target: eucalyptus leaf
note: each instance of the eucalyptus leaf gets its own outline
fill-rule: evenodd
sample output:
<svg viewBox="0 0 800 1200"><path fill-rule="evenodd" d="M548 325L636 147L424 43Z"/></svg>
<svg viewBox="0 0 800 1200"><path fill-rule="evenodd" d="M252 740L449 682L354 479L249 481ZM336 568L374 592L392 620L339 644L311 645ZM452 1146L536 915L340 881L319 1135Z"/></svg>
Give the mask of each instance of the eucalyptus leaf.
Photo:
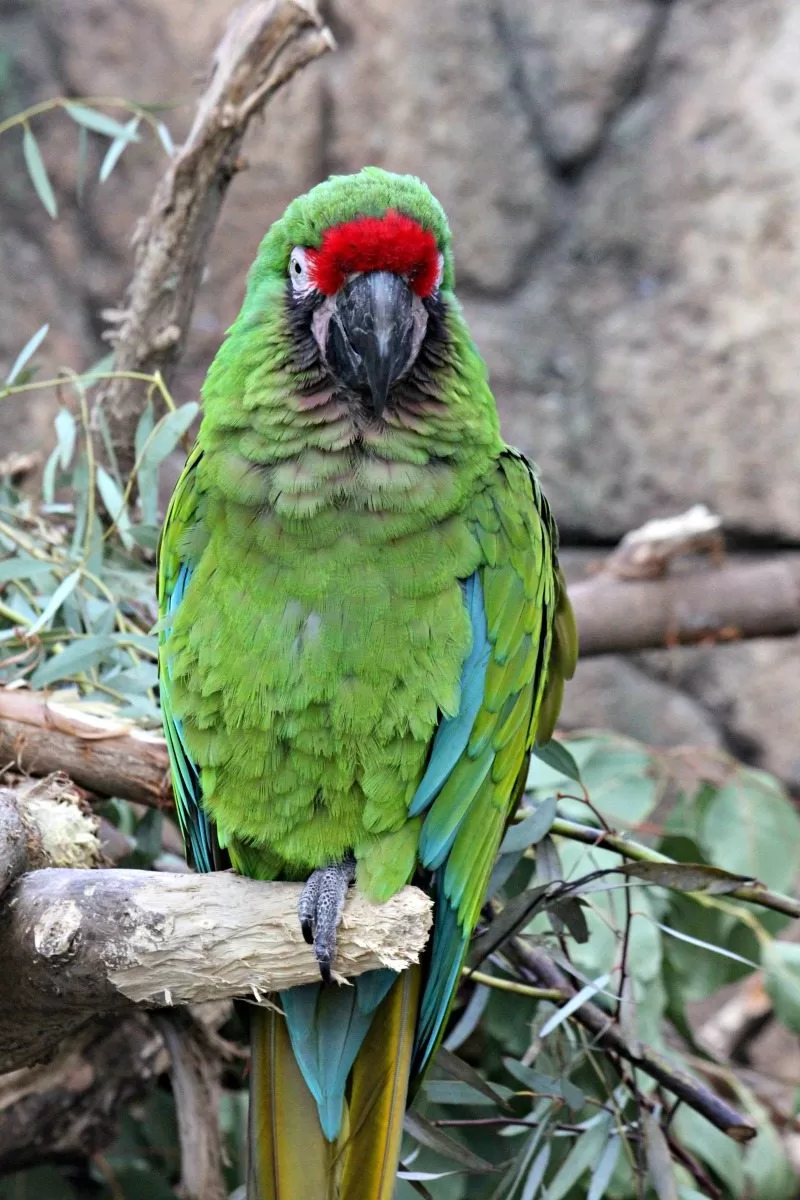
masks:
<svg viewBox="0 0 800 1200"><path fill-rule="evenodd" d="M38 667L31 677L31 685L36 688L43 688L57 681L74 677L94 667L116 647L113 637L98 635L91 635L71 641L61 652L49 658Z"/></svg>
<svg viewBox="0 0 800 1200"><path fill-rule="evenodd" d="M783 787L772 777L763 772L740 767L733 776L708 802L701 830L702 849L705 856L730 871L763 881L766 886L781 891L788 889L800 871L800 820Z"/></svg>
<svg viewBox="0 0 800 1200"><path fill-rule="evenodd" d="M477 1091L501 1107L506 1107L505 1097L498 1088L489 1084L473 1067L444 1047L440 1047L435 1058L436 1068L451 1079L461 1081L469 1085L471 1089ZM491 989L486 988L487 993Z"/></svg>
<svg viewBox="0 0 800 1200"><path fill-rule="evenodd" d="M136 129L131 129L127 126L99 111L86 105L73 102L65 102L64 108L73 120L79 125L113 139L121 139L127 142L139 141Z"/></svg>
<svg viewBox="0 0 800 1200"><path fill-rule="evenodd" d="M195 402L189 402L175 410L164 415L156 424L144 447L138 469L151 470L157 468L177 446L194 421L199 411L199 405Z"/></svg>
<svg viewBox="0 0 800 1200"><path fill-rule="evenodd" d="M471 1151L463 1144L434 1126L413 1109L405 1114L404 1125L406 1132L420 1144L450 1160L457 1163L471 1173L492 1173L495 1168L488 1162Z"/></svg>
<svg viewBox="0 0 800 1200"><path fill-rule="evenodd" d="M81 577L80 569L74 571L59 584L40 615L28 631L29 636L35 635L41 630L49 626L58 611L76 587Z"/></svg>
<svg viewBox="0 0 800 1200"><path fill-rule="evenodd" d="M535 804L534 811L517 824L511 826L506 833L500 848L500 854L503 855L523 850L529 846L537 844L549 831L555 818L557 809L557 801L555 797L548 797Z"/></svg>
<svg viewBox="0 0 800 1200"><path fill-rule="evenodd" d="M599 977L583 987L552 1015L545 1023L539 1032L539 1037L544 1038L552 1032L579 1008L605 987L611 977L607 974Z"/></svg>
<svg viewBox="0 0 800 1200"><path fill-rule="evenodd" d="M634 862L625 864L619 868L620 873L653 884L684 892L703 892L714 895L729 893L744 885L754 885L758 882L750 877L734 874L716 867L693 863Z"/></svg>
<svg viewBox="0 0 800 1200"><path fill-rule="evenodd" d="M534 747L533 755L568 779L581 783L581 772L573 756L564 743L555 739L551 740L543 746Z"/></svg>
<svg viewBox="0 0 800 1200"><path fill-rule="evenodd" d="M44 340L49 330L49 323L44 323L31 337L25 344L17 356L6 378L6 384L11 386L18 377Z"/></svg>
<svg viewBox="0 0 800 1200"><path fill-rule="evenodd" d="M547 1200L561 1200L593 1166L607 1141L610 1118L580 1135L557 1173L547 1187Z"/></svg>
<svg viewBox="0 0 800 1200"><path fill-rule="evenodd" d="M58 214L58 207L51 183L37 142L29 126L26 123L23 133L23 155L30 179L42 204L52 219L56 218Z"/></svg>
<svg viewBox="0 0 800 1200"><path fill-rule="evenodd" d="M456 1023L450 1031L444 1042L444 1046L448 1052L455 1052L472 1034L480 1021L491 995L491 990L487 985L477 984L464 1010Z"/></svg>
<svg viewBox="0 0 800 1200"><path fill-rule="evenodd" d="M109 146L101 165L99 173L99 183L104 183L109 177L124 151L132 139L131 135L137 131L141 118L136 116L122 126L125 135L117 135Z"/></svg>
<svg viewBox="0 0 800 1200"><path fill-rule="evenodd" d="M622 1139L611 1131L605 1147L592 1174L586 1200L602 1200L610 1184L622 1147Z"/></svg>
<svg viewBox="0 0 800 1200"><path fill-rule="evenodd" d="M540 1148L535 1158L525 1181L520 1200L534 1200L538 1193L549 1165L551 1154L551 1143L547 1143Z"/></svg>
<svg viewBox="0 0 800 1200"><path fill-rule="evenodd" d="M770 941L762 949L761 963L764 970L766 989L775 1006L776 1015L793 1033L800 1033L800 944L780 941Z"/></svg>
<svg viewBox="0 0 800 1200"><path fill-rule="evenodd" d="M678 1189L670 1149L658 1120L652 1112L646 1110L642 1116L646 1158L650 1181L659 1200L678 1200Z"/></svg>
<svg viewBox="0 0 800 1200"><path fill-rule="evenodd" d="M20 580L34 580L45 577L51 574L53 569L53 563L26 555L20 555L8 559L0 560L0 587L11 581Z"/></svg>
<svg viewBox="0 0 800 1200"><path fill-rule="evenodd" d="M423 1087L427 1099L432 1103L442 1105L459 1105L491 1106L495 1105L495 1097L491 1094L487 1096L466 1082L459 1080L447 1080L429 1079L424 1082Z"/></svg>
<svg viewBox="0 0 800 1200"><path fill-rule="evenodd" d="M124 546L129 549L133 547L133 540L130 535L131 521L121 490L108 472L101 466L97 466L97 486L107 512L112 521L116 524L117 529Z"/></svg>
<svg viewBox="0 0 800 1200"><path fill-rule="evenodd" d="M56 415L54 422L57 439L57 446L60 466L64 471L69 468L75 449L77 429L75 418L67 408L61 408Z"/></svg>

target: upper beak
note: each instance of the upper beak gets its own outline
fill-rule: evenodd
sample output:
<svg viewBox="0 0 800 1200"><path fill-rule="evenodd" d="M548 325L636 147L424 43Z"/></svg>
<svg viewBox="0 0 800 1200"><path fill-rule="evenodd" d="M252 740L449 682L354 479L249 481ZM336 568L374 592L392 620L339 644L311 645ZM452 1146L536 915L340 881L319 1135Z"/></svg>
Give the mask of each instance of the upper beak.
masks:
<svg viewBox="0 0 800 1200"><path fill-rule="evenodd" d="M401 277L389 271L374 271L357 275L341 289L329 324L326 351L328 365L340 381L350 389L369 395L374 413L379 416L385 407L390 389L409 364L413 349L414 337L413 293Z"/></svg>

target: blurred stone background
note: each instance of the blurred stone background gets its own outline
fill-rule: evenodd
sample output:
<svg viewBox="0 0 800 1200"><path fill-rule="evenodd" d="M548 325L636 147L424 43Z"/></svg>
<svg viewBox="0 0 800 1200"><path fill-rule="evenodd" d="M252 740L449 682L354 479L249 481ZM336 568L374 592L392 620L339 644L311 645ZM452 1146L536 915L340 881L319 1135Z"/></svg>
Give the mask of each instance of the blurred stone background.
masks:
<svg viewBox="0 0 800 1200"><path fill-rule="evenodd" d="M244 276L262 234L290 198L326 175L373 163L423 176L444 203L453 224L461 299L491 372L508 437L538 460L567 545L597 552L643 520L704 502L720 513L735 543L763 549L800 543L800 5L791 0L551 0L332 0L323 6L340 48L293 83L248 138L249 168L234 181L197 307L191 344L175 389L181 400L195 396L210 358L240 303ZM51 115L34 124L62 209L56 223L44 215L24 172L18 130L0 140L0 365L10 362L35 329L49 320L48 363L85 368L105 353L100 312L118 303L130 271L130 234L164 163L151 139L129 149L107 183L88 185L81 207L75 203L76 129L64 115ZM164 115L177 141L184 131L231 0L5 0L0 9L0 116L52 95L117 95L174 106ZM668 651L583 663L566 705L566 724L605 724L656 743L698 742L723 746L800 786L800 639ZM49 447L54 398L6 401L0 410L0 449ZM95 166L107 142L91 138Z"/></svg>

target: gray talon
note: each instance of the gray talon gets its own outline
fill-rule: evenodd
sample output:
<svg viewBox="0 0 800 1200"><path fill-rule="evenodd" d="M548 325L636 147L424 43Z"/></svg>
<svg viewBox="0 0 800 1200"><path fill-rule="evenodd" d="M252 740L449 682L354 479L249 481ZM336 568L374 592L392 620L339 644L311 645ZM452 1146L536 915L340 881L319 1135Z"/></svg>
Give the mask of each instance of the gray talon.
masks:
<svg viewBox="0 0 800 1200"><path fill-rule="evenodd" d="M337 930L348 888L355 881L355 859L349 855L343 862L314 871L303 888L298 907L298 911L302 932L306 942L313 945L323 982L331 982L331 966L335 958Z"/></svg>

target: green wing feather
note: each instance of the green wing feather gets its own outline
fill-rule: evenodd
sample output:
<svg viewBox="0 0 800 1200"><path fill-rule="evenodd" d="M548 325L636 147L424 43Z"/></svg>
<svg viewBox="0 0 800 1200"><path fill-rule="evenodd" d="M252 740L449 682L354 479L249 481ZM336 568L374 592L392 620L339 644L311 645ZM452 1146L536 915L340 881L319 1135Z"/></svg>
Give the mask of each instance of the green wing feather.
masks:
<svg viewBox="0 0 800 1200"><path fill-rule="evenodd" d="M550 511L532 468L520 454L510 450L502 455L491 484L476 496L469 517L486 559L479 571L486 628L473 631L488 642L481 702L464 748L426 812L420 843L422 865L436 866L435 885L437 911L428 978L422 1001L414 1071L423 1072L441 1038L472 932L476 926L502 835L524 788L532 745L549 740L557 717L564 680L573 674L577 657L577 631L557 560L557 533Z"/></svg>
<svg viewBox="0 0 800 1200"><path fill-rule="evenodd" d="M186 845L196 869L209 872L220 864L220 851L213 827L201 804L201 782L199 773L186 748L181 724L172 711L170 666L165 649L166 636L172 618L190 577L194 557L190 548L199 528L200 499L196 484L196 468L202 456L200 448L195 446L188 458L169 504L158 547L157 580L159 611L159 673L162 719L171 767L176 810Z"/></svg>

